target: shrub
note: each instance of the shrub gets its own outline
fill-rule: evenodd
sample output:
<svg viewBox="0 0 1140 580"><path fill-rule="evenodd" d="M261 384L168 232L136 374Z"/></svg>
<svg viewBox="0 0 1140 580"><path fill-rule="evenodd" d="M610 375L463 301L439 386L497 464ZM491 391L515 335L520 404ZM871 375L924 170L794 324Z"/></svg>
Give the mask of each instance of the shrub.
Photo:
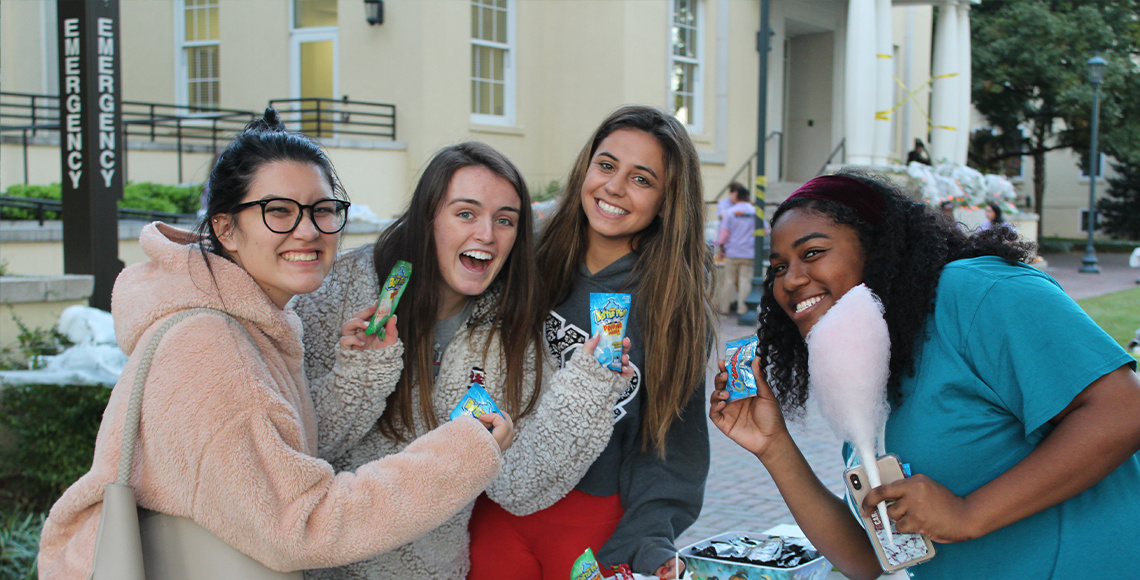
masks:
<svg viewBox="0 0 1140 580"><path fill-rule="evenodd" d="M0 509L0 578L19 580L34 580L37 574L36 563L40 534L46 514L18 510L7 513Z"/></svg>
<svg viewBox="0 0 1140 580"><path fill-rule="evenodd" d="M18 343L18 354L9 347L0 348L0 370L34 369L42 367L40 356L55 355L72 345L71 341L53 325L50 329L30 328L14 313L11 305L7 305L11 316L18 329L16 338Z"/></svg>
<svg viewBox="0 0 1140 580"><path fill-rule="evenodd" d="M5 431L7 445L0 448L0 511L10 506L45 512L68 486L89 470L92 462L95 440L111 389L101 386L79 385L9 385L0 390L0 428Z"/></svg>
<svg viewBox="0 0 1140 580"><path fill-rule="evenodd" d="M1067 253L1073 250L1073 242L1057 238L1042 238L1038 243L1038 252L1042 254L1051 253Z"/></svg>
<svg viewBox="0 0 1140 580"><path fill-rule="evenodd" d="M142 182L140 183L128 183L124 188L123 199L119 201L119 207L173 213L196 213L200 206L201 187L197 185L179 186ZM4 196L54 200L61 200L61 187L58 182L48 185L12 185L5 191ZM33 210L4 207L0 210L0 219L13 220L31 220L39 218ZM49 211L45 213L44 219L59 219L59 212Z"/></svg>
<svg viewBox="0 0 1140 580"><path fill-rule="evenodd" d="M61 197L61 191L59 182L48 185L26 185L18 184L10 186L5 192L6 196L59 201ZM0 219L9 220L35 220L39 218L35 210L7 207L0 207ZM44 211L43 219L52 220L59 219L59 211Z"/></svg>
<svg viewBox="0 0 1140 580"><path fill-rule="evenodd" d="M128 184L124 189L124 198L119 204L123 207L161 211L172 213L196 213L200 206L200 198L201 190L200 186L180 186L159 184L148 182Z"/></svg>

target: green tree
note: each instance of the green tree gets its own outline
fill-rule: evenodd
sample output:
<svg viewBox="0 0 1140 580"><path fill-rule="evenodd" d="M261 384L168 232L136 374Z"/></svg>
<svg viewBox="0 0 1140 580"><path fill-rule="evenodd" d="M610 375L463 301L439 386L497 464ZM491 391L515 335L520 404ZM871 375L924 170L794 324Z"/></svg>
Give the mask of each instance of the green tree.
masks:
<svg viewBox="0 0 1140 580"><path fill-rule="evenodd" d="M1107 196L1097 200L1097 206L1099 227L1110 236L1117 239L1140 240L1140 166L1127 163L1117 163L1113 167L1119 177L1108 179Z"/></svg>
<svg viewBox="0 0 1140 580"><path fill-rule="evenodd" d="M1137 83L1136 67L1132 59L1139 46L1137 0L987 0L971 8L972 53L972 102L994 130L984 137L984 147L972 151L971 164L981 168L999 166L1013 157L1031 157L1034 161L1034 208L1040 213L1046 189L1046 152L1070 148L1082 155L1082 167L1086 166L1089 146L1092 90L1087 77L1087 60L1098 53L1110 63L1101 91L1101 126L1100 150L1120 160L1135 151L1140 156L1140 147L1135 146L1140 118L1126 113L1140 107L1127 101L1138 93L1126 91Z"/></svg>

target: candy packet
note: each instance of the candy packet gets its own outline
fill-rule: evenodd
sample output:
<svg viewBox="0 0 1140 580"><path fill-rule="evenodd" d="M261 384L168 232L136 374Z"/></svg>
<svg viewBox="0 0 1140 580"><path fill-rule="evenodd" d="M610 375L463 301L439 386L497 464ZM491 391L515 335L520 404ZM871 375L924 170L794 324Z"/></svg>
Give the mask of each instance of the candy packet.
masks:
<svg viewBox="0 0 1140 580"><path fill-rule="evenodd" d="M383 339L386 333L385 326L388 320L394 312L403 293L412 272L412 264L399 259L393 267L381 290L378 306L365 332L370 335L377 334L379 339Z"/></svg>
<svg viewBox="0 0 1140 580"><path fill-rule="evenodd" d="M478 418L483 415L489 413L501 413L491 397L479 383L473 382L470 386L467 393L460 401L450 415L450 419L454 420L456 418L463 415L468 415Z"/></svg>
<svg viewBox="0 0 1140 580"><path fill-rule="evenodd" d="M576 559L572 566L570 576L571 580L603 580L598 563L591 549L587 548L583 555Z"/></svg>
<svg viewBox="0 0 1140 580"><path fill-rule="evenodd" d="M726 387L729 394L728 401L731 401L757 395L757 389L756 380L751 367L754 357L758 338L754 335L745 338L729 341L726 345L725 362L728 373L728 381Z"/></svg>
<svg viewBox="0 0 1140 580"><path fill-rule="evenodd" d="M619 564L610 568L614 571L613 580L635 580L634 574L628 564ZM676 577L680 579L680 576Z"/></svg>
<svg viewBox="0 0 1140 580"><path fill-rule="evenodd" d="M628 319L631 302L631 295L620 293L590 293L591 317L591 334L601 333L601 339L595 351L595 355L600 364L614 371L621 372L622 368L622 344L628 325Z"/></svg>

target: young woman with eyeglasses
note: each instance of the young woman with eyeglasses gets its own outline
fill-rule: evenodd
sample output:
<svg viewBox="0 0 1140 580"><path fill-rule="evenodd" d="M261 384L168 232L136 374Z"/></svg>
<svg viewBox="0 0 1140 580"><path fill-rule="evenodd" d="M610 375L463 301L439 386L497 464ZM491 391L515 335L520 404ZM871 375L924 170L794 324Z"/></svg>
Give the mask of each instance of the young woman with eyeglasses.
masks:
<svg viewBox="0 0 1140 580"><path fill-rule="evenodd" d="M447 423L409 443L402 453L362 464L352 472L340 471L317 457L317 419L304 372L300 321L288 303L293 296L317 290L332 265L348 207L330 161L317 144L302 135L286 131L271 108L222 152L206 183L207 213L196 234L155 222L144 228L140 241L150 260L124 269L115 284L112 307L119 344L131 358L112 394L98 435L93 467L56 502L44 526L38 559L41 578L85 578L90 571L105 485L115 480L128 397L145 348L163 322L191 308L222 310L245 328L252 340L223 317L197 312L171 326L157 346L147 378L131 482L140 507L189 519L272 570L286 571L339 565L368 558L406 543L441 524L473 499L498 474L502 454L515 435L509 415L486 415L480 421L465 417Z"/></svg>

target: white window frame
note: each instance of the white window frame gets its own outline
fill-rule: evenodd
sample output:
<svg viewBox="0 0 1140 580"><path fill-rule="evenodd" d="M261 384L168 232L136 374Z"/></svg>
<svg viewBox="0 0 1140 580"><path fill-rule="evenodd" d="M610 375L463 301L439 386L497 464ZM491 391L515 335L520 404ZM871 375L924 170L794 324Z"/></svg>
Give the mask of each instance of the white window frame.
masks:
<svg viewBox="0 0 1140 580"><path fill-rule="evenodd" d="M692 102L692 109L686 126L691 133L699 134L703 131L704 87L705 52L704 47L705 0L691 0L695 5L696 12L695 35L695 57L680 57L675 54L673 35L673 30L676 25L677 4L678 0L671 0L668 12L668 28L669 32L668 45L669 64L667 74L668 108L671 113L676 115L675 104L677 92L673 88L673 70L678 63L691 64L694 70Z"/></svg>
<svg viewBox="0 0 1140 580"><path fill-rule="evenodd" d="M1099 162L1097 181L1102 183L1105 179L1105 170L1107 162L1107 154L1103 152L1098 152ZM1090 179L1090 177L1085 168L1081 168L1078 162L1078 167L1080 171L1080 180L1086 182Z"/></svg>
<svg viewBox="0 0 1140 580"><path fill-rule="evenodd" d="M220 55L220 39L211 41L186 41L185 16L186 6L184 0L175 0L174 5L175 15L174 13L175 69L176 73L175 88L175 103L185 108L183 114L192 115L200 114L191 108L189 101L189 65L187 55L187 49L196 47L213 46L218 47ZM219 101L212 106L216 108L221 108L220 93L221 76L219 76ZM221 0L216 0L220 10Z"/></svg>
<svg viewBox="0 0 1140 580"><path fill-rule="evenodd" d="M1079 231L1084 234L1088 234L1088 220L1089 208L1080 208L1079 212L1080 220ZM1098 210L1095 217L1096 223L1095 222L1096 230L1093 232L1100 231L1101 214Z"/></svg>
<svg viewBox="0 0 1140 580"><path fill-rule="evenodd" d="M516 30L517 0L507 0L507 43L501 43L483 40L470 36L472 54L476 47L486 47L504 50L504 70L503 87L504 93L504 115L493 115L470 112L470 122L477 124L511 126L515 124L516 114L516 69L515 65L517 37ZM471 75L470 67L468 63L470 89L477 80ZM469 12L473 5L468 1L467 9ZM469 108L474 104L469 103Z"/></svg>
<svg viewBox="0 0 1140 580"><path fill-rule="evenodd" d="M290 90L291 98L301 98L301 65L300 48L302 44L312 42L333 41L333 96L339 94L339 26L332 26L297 28L295 20L295 14L292 8L292 1L290 0Z"/></svg>

